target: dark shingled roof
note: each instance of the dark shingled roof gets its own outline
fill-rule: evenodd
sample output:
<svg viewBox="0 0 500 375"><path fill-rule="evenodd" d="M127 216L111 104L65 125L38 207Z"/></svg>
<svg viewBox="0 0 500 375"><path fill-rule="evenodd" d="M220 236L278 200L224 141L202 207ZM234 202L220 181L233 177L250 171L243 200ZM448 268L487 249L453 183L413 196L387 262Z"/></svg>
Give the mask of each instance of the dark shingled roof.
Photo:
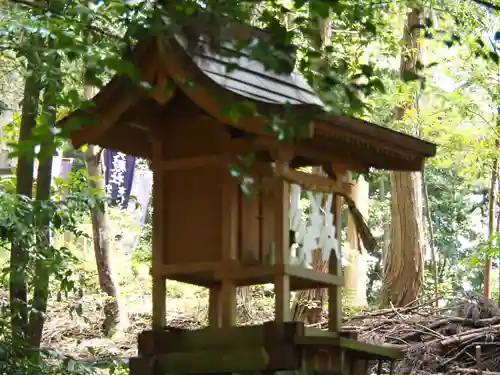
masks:
<svg viewBox="0 0 500 375"><path fill-rule="evenodd" d="M236 51L232 43L221 41L216 49L207 47L211 44L199 36L197 46L193 49L191 39L184 33L178 33L173 36L160 36L141 41L136 46L133 53L133 59L142 67L152 59L173 80L179 90L199 108L228 125L252 132L254 121L243 125L221 117L213 110L221 95L232 94L236 100L251 99L265 113L274 114L282 112L288 104L300 118L303 113L317 114L314 120L314 133L309 147L316 149L321 148L323 153L355 159L367 167L398 170L420 170L424 159L435 155L436 145L417 138L349 116L341 115L327 115L323 109L325 105L303 77L295 70L288 73L278 74L265 68L264 64L251 58L248 49ZM94 111L99 114L106 110L115 101L120 101L126 86L121 76L116 76L94 98L96 105ZM118 148L118 142L102 134L95 138L89 130L90 126L84 126L78 135L72 136L77 146L87 142L98 142L103 147ZM266 32L246 25L232 25L228 26L233 34L249 43L258 40L266 42ZM179 80L180 76L194 77L201 91L187 87L185 83ZM130 131L118 116L110 126L123 126L123 131ZM139 148L147 146L141 140L131 152L138 152ZM66 119L77 116L82 110L77 110Z"/></svg>
<svg viewBox="0 0 500 375"><path fill-rule="evenodd" d="M221 86L233 92L255 100L271 103L282 104L307 104L321 106L325 105L306 81L302 75L295 71L290 74L278 74L265 69L261 62L251 59L245 50L238 51L227 42L222 47L238 56L223 56L204 48L202 52L188 53L199 68L209 77ZM184 49L188 51L186 38L178 34L174 37Z"/></svg>

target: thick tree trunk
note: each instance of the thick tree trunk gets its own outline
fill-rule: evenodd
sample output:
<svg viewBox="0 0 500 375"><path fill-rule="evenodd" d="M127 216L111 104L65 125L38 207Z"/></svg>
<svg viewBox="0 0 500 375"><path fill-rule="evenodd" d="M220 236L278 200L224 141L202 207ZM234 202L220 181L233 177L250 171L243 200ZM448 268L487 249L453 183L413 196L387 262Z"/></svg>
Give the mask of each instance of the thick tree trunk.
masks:
<svg viewBox="0 0 500 375"><path fill-rule="evenodd" d="M388 250L383 256L383 282L381 294L381 306L387 306L391 302L396 306L402 306L416 299L422 291L423 281L424 255L424 244L422 210L422 178L420 172L389 172L392 193L391 224L391 242ZM408 15L405 24L400 72L401 78L405 78L406 72L417 72L417 63L420 57L419 29L415 26L420 24L420 11L413 8ZM402 120L406 110L415 104L410 103L396 108L395 113L395 120Z"/></svg>
<svg viewBox="0 0 500 375"><path fill-rule="evenodd" d="M27 249L23 248L22 244L17 243L13 243L11 247L10 268L10 283L9 287L10 291L11 323L14 347L20 347L24 343L20 342L26 333L28 321L27 288L26 271L29 259ZM40 83L38 73L38 67L33 67L29 61L28 66L28 74L26 78L25 85L20 128L19 142L22 143L30 140L32 135L32 131L36 124L40 93ZM17 183L16 190L17 194L31 198L33 193L34 146L33 145L28 148L24 148L23 154L18 156L16 175Z"/></svg>
<svg viewBox="0 0 500 375"><path fill-rule="evenodd" d="M27 336L27 340L31 348L40 348L49 294L49 285L50 273L47 268L46 259L50 259L52 255L50 247L51 243L50 222L50 218L43 215L38 220L39 228L45 230L45 234L38 239L37 247L41 257L37 260L35 265L34 292L32 306L32 311L30 312ZM51 196L52 168L53 156L55 149L53 132L49 131L46 140L41 144L36 187L36 201L41 202L49 200ZM54 77L49 77L49 82L45 90L43 101L43 114L47 126L54 127L56 122L57 109L57 95L60 88L60 78L56 76ZM59 58L51 62L53 69L57 74L60 66Z"/></svg>
<svg viewBox="0 0 500 375"><path fill-rule="evenodd" d="M237 287L237 309L238 319L242 322L248 323L247 322L251 321L252 317L251 311L252 305L253 290L252 286Z"/></svg>
<svg viewBox="0 0 500 375"><path fill-rule="evenodd" d="M388 250L383 259L383 281L381 306L388 306L390 301L396 306L403 306L415 300L422 290L424 261L424 241L423 236L422 213L421 209L422 205L421 189L422 185L420 173L390 172L390 180L392 192L391 227L391 240Z"/></svg>
<svg viewBox="0 0 500 375"><path fill-rule="evenodd" d="M350 256L349 264L344 268L344 278L345 282L343 290L346 300L346 305L352 307L363 307L367 305L367 274L368 266L366 260L366 252L359 238L354 221L349 214L348 223L348 240L352 253ZM357 182L353 187L352 192L352 198L365 219L368 217L369 203L369 185L361 175Z"/></svg>
<svg viewBox="0 0 500 375"><path fill-rule="evenodd" d="M112 262L109 234L107 212L96 206L91 209L91 214L93 233L93 241L99 281L102 292L108 297L104 305L105 321L103 325L103 329L106 335L112 335L117 328L122 329L128 325L128 320L126 312L122 302L117 279ZM85 158L89 175L93 179L90 181L91 187L100 191L105 191L103 176L104 176L101 158L102 151L99 146L89 145L85 154Z"/></svg>

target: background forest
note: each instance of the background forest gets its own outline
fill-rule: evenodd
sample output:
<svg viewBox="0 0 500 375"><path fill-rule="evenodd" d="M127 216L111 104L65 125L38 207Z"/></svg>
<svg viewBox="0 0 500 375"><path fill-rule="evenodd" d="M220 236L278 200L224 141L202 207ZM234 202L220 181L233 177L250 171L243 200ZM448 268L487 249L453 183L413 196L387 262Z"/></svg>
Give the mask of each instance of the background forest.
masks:
<svg viewBox="0 0 500 375"><path fill-rule="evenodd" d="M91 96L115 74L128 75L132 84L143 84L129 55L137 41L159 33L178 32L196 14L205 13L206 23L197 25L199 34L210 33L227 39L224 26L226 17L266 28L276 42L254 47L254 57L276 72L283 67L283 46L293 42L298 48L296 68L309 80L333 113L345 113L437 143L437 157L428 160L423 173L374 172L355 177L368 210L367 220L378 244L375 252L356 256L347 231L342 234L349 260L345 265L344 310L347 315L378 308L403 308L419 298L446 300L472 290L500 304L500 202L499 198L500 66L500 5L480 0L405 0L396 2L304 0L240 1L235 0L127 1L0 0L0 260L2 264L0 284L0 372L6 374L81 374L126 372L125 359L135 353L136 334L150 325L151 289L149 270L151 254L151 204L142 205L148 213L139 221L133 193L130 200L134 209L124 208L114 202L106 190L103 163L104 150L90 144L76 151L69 140L71 130L56 123L75 108L92 105ZM168 324L195 328L206 324L206 290L170 281L168 285ZM264 286L240 289L238 307L240 323L259 322L272 318L272 290ZM324 319L322 301L310 293L305 309L294 308L295 317L319 325ZM148 160L136 159L135 169L149 174ZM70 172L58 175L61 159L72 161ZM166 15L171 19L167 27L161 20ZM288 133L278 126L277 137ZM228 110L238 113L242 109L235 105ZM321 313L308 315L308 309Z"/></svg>

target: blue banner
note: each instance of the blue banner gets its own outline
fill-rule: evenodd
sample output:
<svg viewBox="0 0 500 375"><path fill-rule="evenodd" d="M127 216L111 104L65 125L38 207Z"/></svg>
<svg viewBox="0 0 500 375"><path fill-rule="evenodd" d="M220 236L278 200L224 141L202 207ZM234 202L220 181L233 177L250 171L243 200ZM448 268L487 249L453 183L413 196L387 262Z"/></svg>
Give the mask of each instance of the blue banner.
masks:
<svg viewBox="0 0 500 375"><path fill-rule="evenodd" d="M105 150L104 160L105 170L105 182L107 195L111 198L112 204L118 205L123 209L127 208L131 190L136 162L136 158L120 152Z"/></svg>

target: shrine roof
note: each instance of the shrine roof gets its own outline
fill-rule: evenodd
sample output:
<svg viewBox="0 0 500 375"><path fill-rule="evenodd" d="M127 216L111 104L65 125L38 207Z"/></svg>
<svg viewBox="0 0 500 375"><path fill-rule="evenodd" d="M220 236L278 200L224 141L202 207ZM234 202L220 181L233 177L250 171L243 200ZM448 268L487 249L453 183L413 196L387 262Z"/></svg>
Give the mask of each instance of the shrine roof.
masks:
<svg viewBox="0 0 500 375"><path fill-rule="evenodd" d="M141 70L142 78L155 86L171 86L170 93L156 95L153 99L123 76L115 76L93 99L95 106L90 110L78 109L62 120L59 124L68 124L70 120L96 114L97 124L86 123L71 135L74 146L79 147L86 143L92 143L138 156L149 157L151 129L144 125L146 117L155 119L160 112L166 116L185 116L195 112L205 114L225 125L253 135L263 135L266 124L265 116L274 116L292 110L296 118L315 117L310 123L310 134L300 141L312 148L323 149L323 155L336 155L340 152L357 160L366 168L371 167L393 170L421 170L425 158L435 156L436 145L414 137L346 115L328 115L324 110L324 104L303 77L295 71L279 74L267 70L262 63L251 58L245 49L237 51L229 43L222 43L219 48L230 51L232 56L206 48L191 48L189 39L181 32L173 36L155 37L139 42L133 51L132 58ZM226 100L253 103L262 116L248 116L236 119L222 113L223 105ZM141 109L142 113L131 120L130 113ZM254 30L261 37L262 30L244 27L255 35Z"/></svg>
<svg viewBox="0 0 500 375"><path fill-rule="evenodd" d="M266 70L261 62L251 59L249 54L245 50L237 51L230 43L225 43L222 48L235 56L225 56L214 52L207 48L197 52L187 52L200 70L220 86L235 93L254 100L268 103L297 105L298 104L323 106L324 104L303 77L295 70L288 74L279 74ZM180 35L175 35L176 39L187 51L187 39Z"/></svg>

